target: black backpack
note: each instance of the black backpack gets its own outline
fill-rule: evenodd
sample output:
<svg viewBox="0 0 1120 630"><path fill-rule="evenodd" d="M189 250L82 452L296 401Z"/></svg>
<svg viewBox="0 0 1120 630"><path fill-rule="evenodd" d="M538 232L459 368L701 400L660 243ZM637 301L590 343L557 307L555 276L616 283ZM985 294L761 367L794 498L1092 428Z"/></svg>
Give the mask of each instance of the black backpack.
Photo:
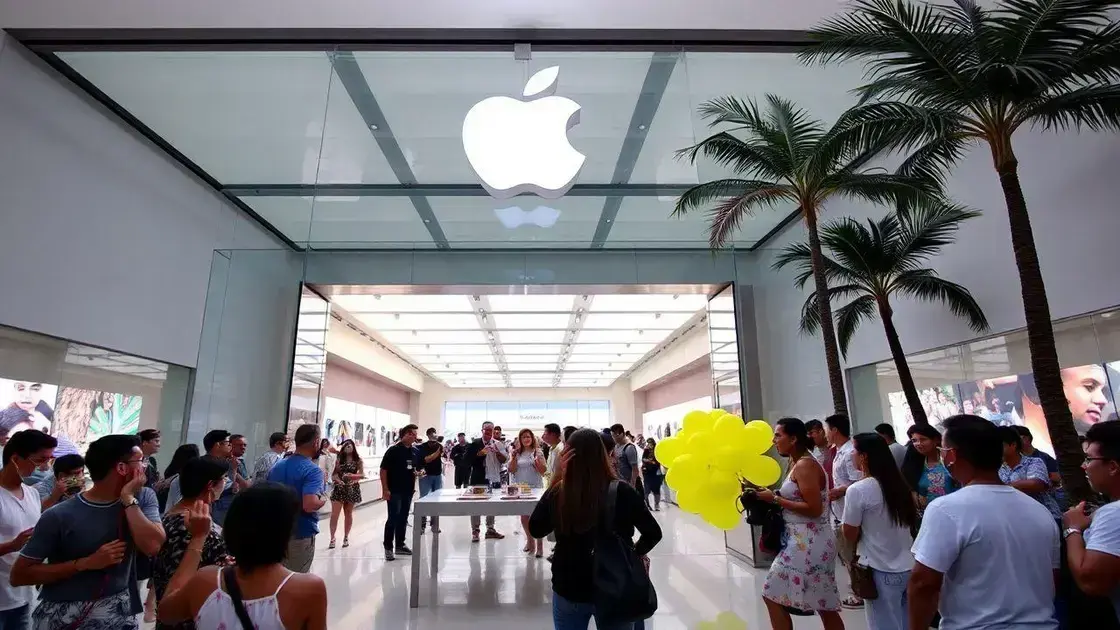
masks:
<svg viewBox="0 0 1120 630"><path fill-rule="evenodd" d="M640 557L635 553L632 541L621 539L616 530L615 514L618 497L619 481L613 480L609 485L601 521L596 536L593 552L593 575L595 616L597 624L615 624L640 621L652 617L658 605L656 592Z"/></svg>

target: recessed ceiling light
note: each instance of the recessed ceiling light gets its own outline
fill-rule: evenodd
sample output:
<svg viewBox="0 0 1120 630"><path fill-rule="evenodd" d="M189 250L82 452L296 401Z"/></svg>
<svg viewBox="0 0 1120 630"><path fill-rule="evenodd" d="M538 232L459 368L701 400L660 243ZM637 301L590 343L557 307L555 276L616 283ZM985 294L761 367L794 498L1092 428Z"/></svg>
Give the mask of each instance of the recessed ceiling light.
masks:
<svg viewBox="0 0 1120 630"><path fill-rule="evenodd" d="M393 315L395 320L399 320L400 319L400 315L401 314L397 313Z"/></svg>
<svg viewBox="0 0 1120 630"><path fill-rule="evenodd" d="M378 131L378 125L374 124L370 124L372 125L369 125L370 130L376 131L377 129Z"/></svg>
<svg viewBox="0 0 1120 630"><path fill-rule="evenodd" d="M418 334L416 330L413 330L412 333L413 336L416 336Z"/></svg>
<svg viewBox="0 0 1120 630"><path fill-rule="evenodd" d="M375 294L374 297L375 300L380 300L382 296L379 294Z"/></svg>
<svg viewBox="0 0 1120 630"><path fill-rule="evenodd" d="M680 296L676 294L675 293L672 297L672 299L676 300L679 299Z"/></svg>

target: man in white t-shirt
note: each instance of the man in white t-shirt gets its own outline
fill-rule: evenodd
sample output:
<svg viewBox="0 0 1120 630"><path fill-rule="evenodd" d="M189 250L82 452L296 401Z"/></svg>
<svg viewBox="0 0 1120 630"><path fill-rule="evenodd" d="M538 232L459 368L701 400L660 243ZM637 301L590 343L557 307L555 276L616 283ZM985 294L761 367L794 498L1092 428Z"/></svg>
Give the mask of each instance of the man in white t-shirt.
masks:
<svg viewBox="0 0 1120 630"><path fill-rule="evenodd" d="M841 413L827 417L825 421L829 442L836 450L832 463L832 476L833 488L829 491L830 507L833 522L838 556L844 568L850 566L855 554L855 547L844 538L841 528L841 520L844 513L844 498L849 487L864 476L858 470L853 459L854 445L850 438L851 434L849 418ZM847 608L859 608L863 606L863 601L849 590L849 595L840 603Z"/></svg>
<svg viewBox="0 0 1120 630"><path fill-rule="evenodd" d="M24 483L22 478L31 476L33 471L51 460L56 442L55 438L37 430L29 429L13 434L3 449L3 466L0 470L0 630L28 630L31 626L31 606L35 592L31 586L13 587L10 580L11 569L21 550L31 537L31 533L40 516L40 495L34 487Z"/></svg>
<svg viewBox="0 0 1120 630"><path fill-rule="evenodd" d="M936 612L942 615L940 630L1057 630L1054 606L1056 573L1060 564L1059 531L1049 511L1035 500L998 480L1003 448L999 427L977 416L963 415L951 417L944 422L943 461L953 477L964 487L929 504L913 549L915 561L908 589L910 628L928 628Z"/></svg>
<svg viewBox="0 0 1120 630"><path fill-rule="evenodd" d="M897 441L895 430L891 424L887 423L881 423L875 427L875 431L888 445L890 451L898 468L902 467L905 456L907 450L906 446Z"/></svg>
<svg viewBox="0 0 1120 630"><path fill-rule="evenodd" d="M1084 468L1093 489L1106 495L1111 502L1089 514L1084 502L1070 509L1063 517L1063 535L1070 571L1078 585L1085 594L1110 598L1116 613L1120 618L1120 499L1120 421L1107 421L1093 425L1088 431L1086 437L1087 448Z"/></svg>

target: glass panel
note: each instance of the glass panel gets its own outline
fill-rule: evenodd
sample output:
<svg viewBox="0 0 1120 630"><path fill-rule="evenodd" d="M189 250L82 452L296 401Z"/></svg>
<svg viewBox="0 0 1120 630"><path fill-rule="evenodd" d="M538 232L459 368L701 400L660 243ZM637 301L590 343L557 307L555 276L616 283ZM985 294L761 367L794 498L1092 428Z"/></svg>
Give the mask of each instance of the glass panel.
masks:
<svg viewBox="0 0 1120 630"><path fill-rule="evenodd" d="M296 335L296 345L292 371L290 403L285 431L294 438L295 429L304 424L320 424L320 400L326 365L327 334L330 326L330 304L316 293L305 287L301 290Z"/></svg>
<svg viewBox="0 0 1120 630"><path fill-rule="evenodd" d="M711 367L716 406L732 414L741 415L743 409L740 391L738 349L735 320L735 298L734 287L728 286L708 301L707 308Z"/></svg>

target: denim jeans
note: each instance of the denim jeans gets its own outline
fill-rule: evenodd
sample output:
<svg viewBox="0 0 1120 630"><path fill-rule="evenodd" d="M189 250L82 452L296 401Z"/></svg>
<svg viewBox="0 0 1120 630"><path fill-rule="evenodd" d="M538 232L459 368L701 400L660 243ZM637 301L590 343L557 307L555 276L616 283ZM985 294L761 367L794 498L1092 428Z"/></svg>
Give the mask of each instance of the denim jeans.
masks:
<svg viewBox="0 0 1120 630"><path fill-rule="evenodd" d="M8 610L0 611L0 630L30 630L31 626L31 608L28 603L22 606Z"/></svg>
<svg viewBox="0 0 1120 630"><path fill-rule="evenodd" d="M590 603L572 602L553 592L552 608L554 625L554 630L588 630L590 621L594 616L594 605ZM644 630L644 621L609 625L600 624L596 619L596 630Z"/></svg>
<svg viewBox="0 0 1120 630"><path fill-rule="evenodd" d="M894 630L908 627L909 622L908 617L907 588L910 572L891 573L872 570L874 583L879 596L873 600L865 600L865 608L870 630Z"/></svg>
<svg viewBox="0 0 1120 630"><path fill-rule="evenodd" d="M419 478L419 494L421 498L434 491L442 490L442 475L427 475ZM421 517L421 528L425 527L427 523L427 517Z"/></svg>
<svg viewBox="0 0 1120 630"><path fill-rule="evenodd" d="M384 533L384 548L389 548L406 546L406 538L407 520L413 497L413 492L402 493L393 491L387 499L387 511L388 515Z"/></svg>

